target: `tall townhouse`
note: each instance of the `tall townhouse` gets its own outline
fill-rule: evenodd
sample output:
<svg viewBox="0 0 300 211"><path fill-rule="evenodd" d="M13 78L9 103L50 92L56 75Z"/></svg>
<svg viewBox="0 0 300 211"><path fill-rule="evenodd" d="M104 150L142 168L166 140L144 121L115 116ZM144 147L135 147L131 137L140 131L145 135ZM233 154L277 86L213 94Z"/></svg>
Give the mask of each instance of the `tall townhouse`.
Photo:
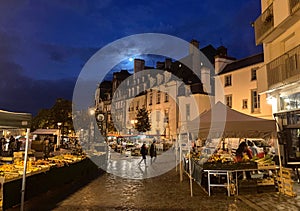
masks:
<svg viewBox="0 0 300 211"><path fill-rule="evenodd" d="M258 81L258 91L260 94L264 93L268 95L268 101L272 106L272 112L278 124L280 149L281 153L284 157L284 164L290 164L294 161L300 161L300 64L300 0L261 0L261 6L262 14L256 19L254 24L255 30L256 45L262 44L264 51L264 58L265 64L257 70L257 77L266 79Z"/></svg>
<svg viewBox="0 0 300 211"><path fill-rule="evenodd" d="M155 68L145 66L145 61L141 59L134 59L134 74L131 74L127 71L115 72L113 76L110 101L111 105L110 112L113 120L107 120L114 124L120 134L133 134L137 133L134 128L138 109L144 107L148 110L151 126L151 130L145 133L151 135L158 135L164 138L173 140L177 138L178 129L195 118L204 111L210 109L214 91L213 64L217 51L214 47L210 45L200 49L203 53L205 57L204 61L197 60L197 52L193 46L199 49L199 43L193 39L187 56L179 61L173 61L167 57L165 61L157 62ZM95 102L102 105L104 100L95 99ZM104 107L99 106L99 112L105 112ZM101 91L97 90L96 95L102 97ZM185 66L186 63L191 64L190 68Z"/></svg>
<svg viewBox="0 0 300 211"><path fill-rule="evenodd" d="M238 60L234 58L227 56L227 49L223 48L222 50L223 54L217 55L215 62L215 69L216 75L215 74L216 81L215 100L217 102L219 101L231 108L242 113L253 116L261 118L269 119L273 119L272 113L272 109L271 105L267 103L267 94L259 94L257 87L258 80L266 80L263 78L258 78L257 71L260 67L264 65L264 57L263 53L261 53L254 55Z"/></svg>

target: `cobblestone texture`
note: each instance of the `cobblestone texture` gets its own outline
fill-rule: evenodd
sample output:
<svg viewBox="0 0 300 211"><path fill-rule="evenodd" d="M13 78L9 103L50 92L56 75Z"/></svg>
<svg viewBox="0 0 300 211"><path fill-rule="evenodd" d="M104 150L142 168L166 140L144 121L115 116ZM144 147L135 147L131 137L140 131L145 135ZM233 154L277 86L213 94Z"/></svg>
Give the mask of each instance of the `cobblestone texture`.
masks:
<svg viewBox="0 0 300 211"><path fill-rule="evenodd" d="M285 196L276 192L256 194L244 194L228 197L225 189L220 188L214 191L211 198L197 183L193 182L193 197L190 196L189 178L185 174L183 182L179 182L179 172L173 169L171 171L159 176L146 179L125 179L108 173L104 173L95 179L84 185L78 184L69 184L30 200L25 203L25 210L53 210L57 211L78 210L175 210L227 210L232 211L236 210L240 211L263 210L300 210L300 184L295 183L294 188L297 193L296 197ZM152 166L146 167L143 165L140 166L136 164L140 159L131 160L131 165L132 171L142 172L151 171ZM19 206L8 210L20 210ZM125 169L124 172L129 171Z"/></svg>

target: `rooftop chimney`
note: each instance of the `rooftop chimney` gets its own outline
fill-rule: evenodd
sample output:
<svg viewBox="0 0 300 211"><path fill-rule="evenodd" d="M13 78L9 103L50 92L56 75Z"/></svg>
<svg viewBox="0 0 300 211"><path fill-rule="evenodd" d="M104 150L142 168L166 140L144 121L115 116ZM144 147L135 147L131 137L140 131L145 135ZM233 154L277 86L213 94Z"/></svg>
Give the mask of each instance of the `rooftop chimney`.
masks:
<svg viewBox="0 0 300 211"><path fill-rule="evenodd" d="M220 57L227 57L227 48L223 46L221 46L217 48L217 55Z"/></svg>
<svg viewBox="0 0 300 211"><path fill-rule="evenodd" d="M140 71L144 70L145 65L145 61L141 59L134 59L134 73L140 72Z"/></svg>
<svg viewBox="0 0 300 211"><path fill-rule="evenodd" d="M190 46L189 53L192 54L194 53L195 49L195 47L198 51L200 44L199 46L199 41L198 41L194 39L190 41Z"/></svg>

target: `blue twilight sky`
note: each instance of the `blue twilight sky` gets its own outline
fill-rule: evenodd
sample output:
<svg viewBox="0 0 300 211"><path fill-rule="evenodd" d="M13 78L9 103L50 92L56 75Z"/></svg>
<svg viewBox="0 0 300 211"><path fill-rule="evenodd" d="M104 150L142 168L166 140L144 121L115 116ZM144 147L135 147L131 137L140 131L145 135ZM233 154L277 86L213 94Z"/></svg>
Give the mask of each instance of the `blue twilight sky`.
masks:
<svg viewBox="0 0 300 211"><path fill-rule="evenodd" d="M39 109L51 107L57 97L71 99L75 82L82 68L91 56L104 46L118 39L139 33L162 33L172 35L188 41L195 39L200 42L200 48L210 44L216 48L222 45L228 48L228 54L239 59L262 51L261 46L255 46L254 31L250 24L260 15L260 0L190 0L186 1L168 0L135 1L131 0L42 0L0 0L0 109L22 112L28 112L36 114ZM132 62L127 61L115 68L132 69Z"/></svg>

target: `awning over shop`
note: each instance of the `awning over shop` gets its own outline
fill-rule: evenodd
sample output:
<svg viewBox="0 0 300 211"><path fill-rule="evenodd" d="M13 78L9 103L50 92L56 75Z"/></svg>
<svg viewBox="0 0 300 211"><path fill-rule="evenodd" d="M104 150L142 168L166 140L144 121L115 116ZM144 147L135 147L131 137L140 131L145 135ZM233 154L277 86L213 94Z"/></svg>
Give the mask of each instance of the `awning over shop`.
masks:
<svg viewBox="0 0 300 211"><path fill-rule="evenodd" d="M38 129L33 132L31 133L33 134L48 135L57 135L59 134L59 130L57 129Z"/></svg>
<svg viewBox="0 0 300 211"><path fill-rule="evenodd" d="M276 125L275 120L269 120L255 117L244 114L234 110L225 105L219 102L208 111L202 114L198 117L191 121L187 123L187 127L189 132L198 132L199 138L219 138L223 137L228 138L260 138L275 137L276 133Z"/></svg>
<svg viewBox="0 0 300 211"><path fill-rule="evenodd" d="M31 124L32 115L28 113L19 113L0 110L0 128L8 128L6 129L13 128L30 128Z"/></svg>

